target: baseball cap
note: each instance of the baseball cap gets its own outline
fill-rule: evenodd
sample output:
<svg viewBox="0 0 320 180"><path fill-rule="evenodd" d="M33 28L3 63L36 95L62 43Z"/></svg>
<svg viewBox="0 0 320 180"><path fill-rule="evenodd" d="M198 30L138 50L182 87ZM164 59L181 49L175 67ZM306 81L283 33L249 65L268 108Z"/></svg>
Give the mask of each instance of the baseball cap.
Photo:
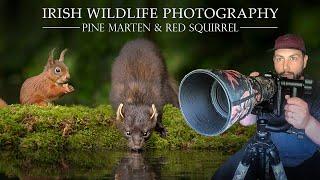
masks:
<svg viewBox="0 0 320 180"><path fill-rule="evenodd" d="M293 34L284 34L286 35L279 36L275 41L274 47L273 50L280 49L295 49L300 50L304 53L306 53L306 50L304 41L300 36Z"/></svg>

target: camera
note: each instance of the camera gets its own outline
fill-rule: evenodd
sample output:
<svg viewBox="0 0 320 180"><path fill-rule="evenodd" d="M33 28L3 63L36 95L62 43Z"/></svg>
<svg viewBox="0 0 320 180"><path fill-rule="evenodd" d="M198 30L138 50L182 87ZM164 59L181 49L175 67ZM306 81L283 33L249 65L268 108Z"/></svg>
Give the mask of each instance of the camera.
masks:
<svg viewBox="0 0 320 180"><path fill-rule="evenodd" d="M300 80L284 78L272 73L267 73L254 77L246 76L234 70L220 70L212 71L204 69L197 69L187 74L181 81L179 89L179 98L180 108L185 119L189 126L202 135L211 136L219 135L228 129L236 122L244 118L251 113L255 114L260 113L271 113L276 117L280 117L283 111L284 96L289 95L292 97L300 97L305 94L311 94L313 81L308 79ZM272 122L267 126L270 130L277 131L286 131L290 126L285 122Z"/></svg>

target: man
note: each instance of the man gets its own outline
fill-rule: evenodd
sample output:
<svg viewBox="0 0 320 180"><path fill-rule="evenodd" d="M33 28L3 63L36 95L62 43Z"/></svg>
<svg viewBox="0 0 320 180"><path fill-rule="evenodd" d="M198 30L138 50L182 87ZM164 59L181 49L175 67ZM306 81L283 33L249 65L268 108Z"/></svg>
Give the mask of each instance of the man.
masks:
<svg viewBox="0 0 320 180"><path fill-rule="evenodd" d="M284 106L284 113L281 118L284 119L295 128L304 132L304 136L299 136L283 132L271 132L271 139L278 149L280 158L284 167L288 179L320 179L320 155L319 151L320 143L320 87L319 82L314 81L312 93L312 96L305 96L301 98L295 97L290 97L286 94L286 103ZM303 39L296 35L292 34L289 34L278 37L275 42L273 61L275 70L278 75L292 79L304 79L304 75L303 73L308 61L308 57ZM243 148L227 160L216 172L213 179L232 179L235 171L244 154L244 148ZM256 121L256 116L251 114L239 122L244 126L253 125ZM257 175L253 167L250 167L246 176L246 179L257 179ZM256 76L260 73L255 72L250 74L252 76ZM271 114L264 118L275 118Z"/></svg>

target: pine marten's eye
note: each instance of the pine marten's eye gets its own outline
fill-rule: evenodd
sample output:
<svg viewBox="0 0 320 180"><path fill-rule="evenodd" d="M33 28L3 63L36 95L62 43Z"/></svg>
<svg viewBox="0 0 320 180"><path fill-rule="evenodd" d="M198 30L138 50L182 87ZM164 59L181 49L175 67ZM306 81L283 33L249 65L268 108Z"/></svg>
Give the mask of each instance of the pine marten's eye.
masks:
<svg viewBox="0 0 320 180"><path fill-rule="evenodd" d="M144 137L148 136L148 131L147 131L143 133L143 136L146 136Z"/></svg>
<svg viewBox="0 0 320 180"><path fill-rule="evenodd" d="M61 68L60 67L56 67L55 69L55 73L58 74L61 72Z"/></svg>
<svg viewBox="0 0 320 180"><path fill-rule="evenodd" d="M129 136L131 135L131 132L130 131L126 131L126 135Z"/></svg>

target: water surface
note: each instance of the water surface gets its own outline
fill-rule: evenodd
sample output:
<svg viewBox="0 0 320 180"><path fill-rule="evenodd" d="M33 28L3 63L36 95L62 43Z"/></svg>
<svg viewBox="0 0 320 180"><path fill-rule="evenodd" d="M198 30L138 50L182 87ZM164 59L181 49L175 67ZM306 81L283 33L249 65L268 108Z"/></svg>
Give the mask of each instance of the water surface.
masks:
<svg viewBox="0 0 320 180"><path fill-rule="evenodd" d="M197 150L187 151L183 150L169 151L161 151L147 151L140 153L134 153L126 151L116 152L112 151L94 152L79 152L55 153L44 151L37 151L30 153L20 153L9 151L1 151L0 168L0 178L39 179L135 179L139 180L144 179L210 179L218 167L228 156L220 152Z"/></svg>

